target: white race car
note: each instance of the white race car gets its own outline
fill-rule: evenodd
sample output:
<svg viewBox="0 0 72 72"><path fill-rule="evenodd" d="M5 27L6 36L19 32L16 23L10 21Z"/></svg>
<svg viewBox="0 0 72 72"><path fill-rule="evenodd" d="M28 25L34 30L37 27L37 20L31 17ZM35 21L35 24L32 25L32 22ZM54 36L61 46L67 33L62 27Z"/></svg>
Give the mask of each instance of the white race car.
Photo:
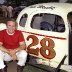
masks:
<svg viewBox="0 0 72 72"><path fill-rule="evenodd" d="M49 66L57 68L61 63L63 60L64 62L61 66L60 68L65 70L69 72L72 72L72 65L71 67L72 61L72 46L71 46L72 44L71 39L72 41L71 29L72 25L71 27L72 17L72 4L64 3L45 3L41 4L38 4L30 6L26 8L21 11L17 18L18 28L20 30L21 30L24 36L29 54L34 56L39 57L39 62L41 62L43 64L49 65ZM42 62L42 58L45 62L46 59L46 63Z"/></svg>

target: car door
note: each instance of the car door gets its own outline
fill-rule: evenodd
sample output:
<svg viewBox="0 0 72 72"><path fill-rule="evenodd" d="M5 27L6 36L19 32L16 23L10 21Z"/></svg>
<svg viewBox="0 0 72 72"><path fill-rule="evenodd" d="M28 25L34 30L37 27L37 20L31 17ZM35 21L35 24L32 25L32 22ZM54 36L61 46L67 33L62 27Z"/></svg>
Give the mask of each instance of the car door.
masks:
<svg viewBox="0 0 72 72"><path fill-rule="evenodd" d="M69 30L67 20L64 18L67 16L63 16L58 14L45 12L46 11L42 12L44 11L39 12L41 11L37 12L39 11L32 13L28 15L26 15L26 19L25 20L22 19L24 19L25 15L24 17L25 14L23 14L20 18L19 24L19 28L22 32L24 36L26 42L27 48L29 54L34 56L37 57L42 58L46 60L48 60L49 64L50 65L54 67L57 67L58 65L66 54L67 56L68 54L68 34ZM65 64L68 64L68 55L67 58L65 61ZM25 24L24 22L22 21L25 21Z"/></svg>

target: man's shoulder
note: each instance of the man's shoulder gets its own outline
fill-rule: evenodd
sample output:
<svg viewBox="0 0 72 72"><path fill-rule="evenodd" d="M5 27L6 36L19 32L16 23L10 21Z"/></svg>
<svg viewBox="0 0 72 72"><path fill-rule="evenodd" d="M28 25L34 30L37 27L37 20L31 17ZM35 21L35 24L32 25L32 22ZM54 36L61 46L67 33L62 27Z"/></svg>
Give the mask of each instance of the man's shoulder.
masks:
<svg viewBox="0 0 72 72"><path fill-rule="evenodd" d="M21 33L21 31L20 30L16 30L16 33Z"/></svg>
<svg viewBox="0 0 72 72"><path fill-rule="evenodd" d="M0 31L1 32L3 33L6 32L6 29L4 29Z"/></svg>
<svg viewBox="0 0 72 72"><path fill-rule="evenodd" d="M0 33L2 36L6 33L6 29L2 30L1 29Z"/></svg>

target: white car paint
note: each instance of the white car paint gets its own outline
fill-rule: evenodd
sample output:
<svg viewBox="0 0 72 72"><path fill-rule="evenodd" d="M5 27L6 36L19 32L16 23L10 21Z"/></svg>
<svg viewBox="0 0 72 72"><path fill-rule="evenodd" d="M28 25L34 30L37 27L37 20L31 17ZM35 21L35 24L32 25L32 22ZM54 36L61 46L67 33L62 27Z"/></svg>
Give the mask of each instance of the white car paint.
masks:
<svg viewBox="0 0 72 72"><path fill-rule="evenodd" d="M39 43L37 45L33 46L30 47L30 49L34 49L41 48L40 41L44 38L51 39L54 43L55 44L53 50L54 48L54 50L56 53L55 57L51 58L53 59L46 58L42 55L40 51L39 50L39 54L38 55L32 54L31 53L29 54L37 57L42 58L46 60L46 63L44 64L49 65L52 67L57 67L65 55L67 55L67 57L64 62L64 63L61 67L61 69L63 69L69 72L70 69L70 72L72 71L72 66L70 65L69 64L69 50L68 52L69 48L69 43L68 45L69 41L69 32L70 28L68 24L67 15L69 12L72 12L72 4L62 3L44 3L42 4L38 4L30 6L26 8L21 11L17 18L18 28L20 31L21 29L24 35L27 46L28 46L29 48L30 43L31 45L34 39L31 37L29 38L27 37L32 36L33 36L33 35L37 37L39 41ZM63 33L48 31L35 29L31 28L31 21L34 15L39 13L46 13L55 14L61 16L63 18L65 26L65 31ZM27 19L25 23L25 26L24 27L20 26L20 21L21 17L25 14L29 15L28 16ZM36 23L35 28L38 23L38 19L39 21L41 20L38 16ZM45 51L48 51L44 54L49 55L49 51L47 50ZM45 41L48 42L46 46L49 46L49 41ZM39 62L43 61L42 60L42 59L40 60L39 58ZM27 39L28 38L28 41Z"/></svg>

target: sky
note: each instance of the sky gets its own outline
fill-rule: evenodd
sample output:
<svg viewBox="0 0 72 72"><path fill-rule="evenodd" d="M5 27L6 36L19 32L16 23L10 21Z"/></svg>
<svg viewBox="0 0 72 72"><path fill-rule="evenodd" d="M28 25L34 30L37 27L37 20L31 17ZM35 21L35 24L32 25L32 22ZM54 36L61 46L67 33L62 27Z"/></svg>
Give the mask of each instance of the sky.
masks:
<svg viewBox="0 0 72 72"><path fill-rule="evenodd" d="M4 1L5 0L0 0L0 4L2 4Z"/></svg>

